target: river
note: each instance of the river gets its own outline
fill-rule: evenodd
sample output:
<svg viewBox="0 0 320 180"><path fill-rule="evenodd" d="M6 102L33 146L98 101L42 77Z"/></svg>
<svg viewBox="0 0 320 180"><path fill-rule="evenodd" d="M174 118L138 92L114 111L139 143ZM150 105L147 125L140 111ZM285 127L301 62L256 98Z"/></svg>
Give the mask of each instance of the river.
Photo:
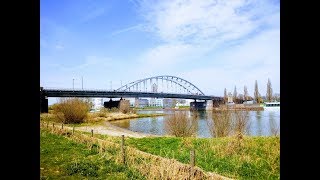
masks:
<svg viewBox="0 0 320 180"><path fill-rule="evenodd" d="M268 136L276 134L280 134L280 109L274 109L276 110L253 111L249 111L249 122L247 128L247 135L252 136ZM122 128L128 129L132 131L145 133L157 135L165 135L166 133L164 125L164 121L165 117L163 116L159 116L155 117L138 118L126 120L111 121L112 124ZM212 137L208 126L207 122L211 117L211 111L200 111L198 115L197 126L197 137L203 138ZM160 113L169 114L174 112L172 111L138 111L138 113L143 114L156 113ZM186 111L190 117L193 115L191 111Z"/></svg>

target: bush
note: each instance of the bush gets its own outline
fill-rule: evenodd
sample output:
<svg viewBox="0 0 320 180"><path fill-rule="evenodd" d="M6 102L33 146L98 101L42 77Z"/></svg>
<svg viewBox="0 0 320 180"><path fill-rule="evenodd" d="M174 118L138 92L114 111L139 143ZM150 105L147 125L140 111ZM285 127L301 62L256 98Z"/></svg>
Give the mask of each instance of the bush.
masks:
<svg viewBox="0 0 320 180"><path fill-rule="evenodd" d="M101 107L99 112L97 113L98 117L107 117L107 115L109 112L109 110L107 108L103 107Z"/></svg>
<svg viewBox="0 0 320 180"><path fill-rule="evenodd" d="M173 135L177 137L187 137L195 135L196 130L197 126L197 119L193 118L188 118L186 112L180 111L178 111L171 115L166 116L165 119L165 129L168 134Z"/></svg>
<svg viewBox="0 0 320 180"><path fill-rule="evenodd" d="M114 113L119 112L119 109L115 107L112 107L109 111L108 109L109 112Z"/></svg>
<svg viewBox="0 0 320 180"><path fill-rule="evenodd" d="M121 100L119 106L120 113L121 112L125 114L129 112L130 108L130 104L129 100Z"/></svg>
<svg viewBox="0 0 320 180"><path fill-rule="evenodd" d="M54 106L53 107L54 112L61 123L82 123L86 117L90 109L90 104L84 100L79 98L69 98L67 99L62 99L59 103Z"/></svg>
<svg viewBox="0 0 320 180"><path fill-rule="evenodd" d="M232 129L232 124L231 113L228 107L226 110L218 111L213 111L212 114L212 118L208 119L207 124L209 127L210 132L213 138L214 137L225 137L229 135L231 133Z"/></svg>
<svg viewBox="0 0 320 180"><path fill-rule="evenodd" d="M234 131L237 135L241 134L241 135L249 133L248 132L248 130L250 126L249 112L246 108L245 110L234 111L235 117Z"/></svg>

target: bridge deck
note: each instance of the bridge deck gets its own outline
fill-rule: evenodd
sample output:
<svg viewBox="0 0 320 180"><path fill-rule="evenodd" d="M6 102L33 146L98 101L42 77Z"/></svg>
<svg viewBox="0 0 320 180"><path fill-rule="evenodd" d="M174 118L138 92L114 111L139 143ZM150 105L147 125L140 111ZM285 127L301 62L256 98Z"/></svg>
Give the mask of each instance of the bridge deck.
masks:
<svg viewBox="0 0 320 180"><path fill-rule="evenodd" d="M107 98L136 98L140 97L159 98L170 98L187 99L208 100L220 100L224 99L222 97L191 94L185 94L163 93L143 92L121 91L116 91L94 90L78 90L46 89L42 89L43 96L44 95L48 97L86 97Z"/></svg>

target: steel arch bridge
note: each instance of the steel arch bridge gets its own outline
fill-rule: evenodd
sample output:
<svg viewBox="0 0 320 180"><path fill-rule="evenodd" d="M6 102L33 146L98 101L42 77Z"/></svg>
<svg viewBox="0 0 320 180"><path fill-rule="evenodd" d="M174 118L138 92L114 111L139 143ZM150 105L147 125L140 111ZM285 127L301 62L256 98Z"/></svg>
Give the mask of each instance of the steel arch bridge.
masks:
<svg viewBox="0 0 320 180"><path fill-rule="evenodd" d="M190 82L184 79L174 76L162 75L164 76L157 76L141 79L127 84L115 90L109 90L87 89L81 89L49 88L45 88L40 86L40 112L48 112L48 97L79 97L84 98L88 97L95 98L123 98L121 97L136 98L144 97L149 98L173 98L184 99L205 100L211 100L217 102L222 102L223 98L217 96L205 95L200 89Z"/></svg>
<svg viewBox="0 0 320 180"><path fill-rule="evenodd" d="M132 82L120 87L115 91L131 91L140 92L167 93L177 93L181 94L200 95L205 95L200 89L190 82L186 80L179 77L166 75L161 75L163 76L156 76L142 79L135 81Z"/></svg>

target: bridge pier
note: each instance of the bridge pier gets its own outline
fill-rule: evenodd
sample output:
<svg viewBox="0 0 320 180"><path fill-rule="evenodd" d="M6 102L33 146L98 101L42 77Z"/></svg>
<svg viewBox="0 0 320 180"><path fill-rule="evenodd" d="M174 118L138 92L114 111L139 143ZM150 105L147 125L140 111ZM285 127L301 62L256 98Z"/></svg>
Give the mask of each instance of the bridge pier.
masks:
<svg viewBox="0 0 320 180"><path fill-rule="evenodd" d="M129 110L130 106L130 104L129 100L126 100L122 99L122 96L121 99L118 101L114 101L111 99L107 102L108 101L104 102L104 107L109 109L114 108Z"/></svg>
<svg viewBox="0 0 320 180"><path fill-rule="evenodd" d="M40 87L40 113L48 113L48 98L43 92L43 87Z"/></svg>
<svg viewBox="0 0 320 180"><path fill-rule="evenodd" d="M206 110L207 102L207 101L202 102L198 102L195 100L194 102L190 102L190 110Z"/></svg>

